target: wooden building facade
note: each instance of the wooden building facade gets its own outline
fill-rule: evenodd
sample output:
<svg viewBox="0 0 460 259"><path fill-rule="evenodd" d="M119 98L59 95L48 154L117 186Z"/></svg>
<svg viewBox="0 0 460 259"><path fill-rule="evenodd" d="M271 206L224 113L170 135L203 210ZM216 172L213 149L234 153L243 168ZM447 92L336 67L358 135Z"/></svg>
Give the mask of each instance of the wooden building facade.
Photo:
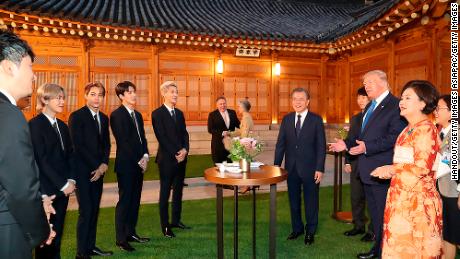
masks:
<svg viewBox="0 0 460 259"><path fill-rule="evenodd" d="M38 85L48 82L58 83L65 87L67 96L65 112L62 117L65 121L71 112L85 104L83 87L87 82L100 81L105 85L107 91L104 112L111 113L120 103L113 90L117 83L124 80L132 81L137 87L137 108L143 115L146 122L150 121L150 112L163 103L158 85L167 80L176 81L179 87L178 107L184 111L188 125L205 125L209 111L215 110L215 98L222 95L226 97L230 107L235 107L239 99L248 98L253 106L251 112L257 124L278 124L286 113L291 111L290 93L293 88L303 87L309 90L311 97L310 110L320 114L327 123L346 123L358 108L355 101L355 92L361 85L361 76L369 70L380 69L388 73L392 92L398 96L402 87L408 80L423 79L431 81L444 93L448 93L450 88L450 64L449 1L436 0L428 1L394 1L382 10L380 14L365 24L325 42L313 42L309 40L269 39L222 35L209 35L136 28L93 22L71 20L64 17L55 17L51 14L42 15L0 5L0 25L14 30L29 42L37 56L34 65ZM261 50L259 58L236 57L235 52L237 47ZM24 111L28 119L35 115L36 97L32 96L31 106ZM220 58L224 65L223 73L218 73L215 68ZM280 63L281 71L280 75L275 74L275 63Z"/></svg>

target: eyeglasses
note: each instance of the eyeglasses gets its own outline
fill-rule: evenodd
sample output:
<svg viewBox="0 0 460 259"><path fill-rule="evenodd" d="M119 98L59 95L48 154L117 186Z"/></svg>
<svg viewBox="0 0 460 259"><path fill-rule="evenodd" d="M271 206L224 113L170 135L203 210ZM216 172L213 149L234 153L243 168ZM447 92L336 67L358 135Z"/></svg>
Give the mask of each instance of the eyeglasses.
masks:
<svg viewBox="0 0 460 259"><path fill-rule="evenodd" d="M439 111L440 110L444 109L448 110L450 108L446 107L436 107L435 111L436 110L438 113Z"/></svg>

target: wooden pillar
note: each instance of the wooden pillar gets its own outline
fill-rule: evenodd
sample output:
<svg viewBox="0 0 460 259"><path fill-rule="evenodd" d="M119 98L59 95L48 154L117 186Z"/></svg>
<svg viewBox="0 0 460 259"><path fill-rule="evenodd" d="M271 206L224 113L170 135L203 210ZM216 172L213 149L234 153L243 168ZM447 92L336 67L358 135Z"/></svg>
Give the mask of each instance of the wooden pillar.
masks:
<svg viewBox="0 0 460 259"><path fill-rule="evenodd" d="M279 76L275 75L274 70L275 65L278 61L278 53L274 52L272 52L271 59L271 68L272 68L270 72L271 78L271 86L270 90L271 94L271 124L280 124L279 120L278 122L279 116L279 100L278 96L279 90L279 80L281 75Z"/></svg>
<svg viewBox="0 0 460 259"><path fill-rule="evenodd" d="M319 103L322 104L327 104L328 97L327 80L327 65L329 58L327 55L325 55L321 57L321 84L319 94L320 98ZM318 112L320 113L323 119L323 121L327 122L327 105L320 105L320 108Z"/></svg>
<svg viewBox="0 0 460 259"><path fill-rule="evenodd" d="M152 45L151 48L151 58L152 62L151 71L152 76L151 85L150 97L150 110L153 110L160 106L161 102L162 104L162 99L159 88L160 84L159 83L159 47L156 45Z"/></svg>
<svg viewBox="0 0 460 259"><path fill-rule="evenodd" d="M395 71L395 44L393 39L388 39L386 43L389 51L388 58L388 82L390 85L390 90L393 94L398 95L396 91L397 87L395 84L396 80Z"/></svg>
<svg viewBox="0 0 460 259"><path fill-rule="evenodd" d="M89 82L93 81L91 77L90 71L91 63L91 40L87 39L83 39L82 42L82 53L83 51L82 60L82 70L79 87L77 89L77 99L78 99L77 103L78 107L83 106L85 102L84 96L84 86ZM105 96L108 96L107 90L107 86Z"/></svg>

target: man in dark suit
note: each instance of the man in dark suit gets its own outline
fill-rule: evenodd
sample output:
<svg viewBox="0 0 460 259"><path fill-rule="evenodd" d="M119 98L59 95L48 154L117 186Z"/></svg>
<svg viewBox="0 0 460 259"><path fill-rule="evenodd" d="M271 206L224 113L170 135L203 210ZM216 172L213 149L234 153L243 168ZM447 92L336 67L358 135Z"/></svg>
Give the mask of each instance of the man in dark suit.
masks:
<svg viewBox="0 0 460 259"><path fill-rule="evenodd" d="M160 218L162 230L165 237L171 238L176 236L170 228L186 229L190 228L181 222L182 201L183 185L187 160L187 156L189 149L189 135L187 131L183 112L176 108L178 93L177 85L171 81L167 81L159 87L164 99L164 104L152 112L152 123L155 134L159 144L156 162L158 164L160 173L160 195L159 202ZM170 195L171 189L173 190L172 207L172 214L171 225L169 222L169 206L168 202Z"/></svg>
<svg viewBox="0 0 460 259"><path fill-rule="evenodd" d="M353 156L346 152L345 159L345 164L344 171L350 174L350 193L352 212L353 222L354 226L353 229L349 230L344 233L345 236L354 236L366 233L360 240L368 242L374 241L375 237L373 231L372 221L370 221L367 234L365 228L365 196L362 182L359 177L357 168L358 160L358 156ZM360 134L361 128L361 123L363 112L370 101L364 87L360 87L357 92L357 103L361 111L353 116L350 121L350 126L347 138L356 138L355 136Z"/></svg>
<svg viewBox="0 0 460 259"><path fill-rule="evenodd" d="M0 30L0 119L3 123L0 127L0 237L0 258L32 258L32 249L44 242L50 233L50 229L43 205L40 190L40 184L30 136L29 128L23 114L16 106L16 101L32 94L32 83L35 78L32 69L34 54L28 44L11 32Z"/></svg>
<svg viewBox="0 0 460 259"><path fill-rule="evenodd" d="M227 108L227 103L225 97L222 96L217 98L216 103L217 109L209 113L208 120L208 132L212 134L211 147L212 158L214 163L220 163L224 161L230 162L232 161L228 158L229 152L225 148L223 142L223 138L227 135L228 131L233 131L239 127L240 122L237 116L235 111Z"/></svg>
<svg viewBox="0 0 460 259"><path fill-rule="evenodd" d="M371 219L374 225L375 243L370 252L358 254L357 258L377 258L381 256L381 243L383 227L383 217L387 193L390 181L388 180L381 180L370 175L373 170L380 166L392 164L394 147L397 137L408 123L400 116L399 103L399 99L389 92L389 86L386 73L380 70L374 70L367 73L363 76L363 83L369 97L372 101L366 108L362 120L360 133L352 138L348 138L346 142L339 140L330 146L330 151L340 152L346 149L352 155L358 156L358 168L359 176L364 185L365 196L371 213Z"/></svg>
<svg viewBox="0 0 460 259"><path fill-rule="evenodd" d="M292 240L303 234L305 228L305 236L304 241L307 246L313 244L318 222L319 196L319 186L324 170L326 151L326 142L323 122L321 117L309 111L308 107L310 99L309 93L304 88L295 88L291 95L293 107L295 111L286 115L283 119L280 128L275 153L274 165L281 166L284 156L285 160L285 168L288 172L288 177L287 181L291 215L292 233L288 236L288 240ZM306 224L305 227L302 222L301 211L301 190L303 187L303 194Z"/></svg>
<svg viewBox="0 0 460 259"><path fill-rule="evenodd" d="M37 91L37 102L40 109L41 107L41 113L29 121L29 124L35 157L39 170L40 188L43 194L50 196L55 195L56 197L53 202L56 213L50 217L50 221L56 232L56 237L51 245L37 248L35 254L36 258L41 258L45 259L52 258L61 258L60 253L61 242L63 234L65 218L69 199L68 196L74 192L75 188L75 177L73 165L73 149L68 128L64 122L56 118L56 115L63 112L65 99L64 87L54 84L44 84L39 87Z"/></svg>
<svg viewBox="0 0 460 259"><path fill-rule="evenodd" d="M78 188L76 192L79 205L79 215L77 229L77 254L76 258L88 258L92 255L109 256L113 254L111 251L103 251L96 246L96 238L98 215L103 186L103 177L108 168L109 157L111 144L110 145L109 124L108 117L103 113L99 109L103 103L105 95L105 88L100 82L88 83L84 88L85 92L86 105L78 110L72 113L69 118L69 125L71 137L74 145L75 155L76 180Z"/></svg>
<svg viewBox="0 0 460 259"><path fill-rule="evenodd" d="M116 141L116 148L115 171L117 175L119 192L119 200L116 207L115 221L116 227L116 245L121 249L130 252L135 250L128 242L146 243L151 239L144 237L140 237L136 232L136 226L138 218L143 181L143 175L147 168L149 157L147 146L147 141L145 135L143 118L141 114L135 110L136 100L136 86L131 82L125 81L118 84L115 89L117 95L122 102L122 105L111 113L110 122L111 128Z"/></svg>

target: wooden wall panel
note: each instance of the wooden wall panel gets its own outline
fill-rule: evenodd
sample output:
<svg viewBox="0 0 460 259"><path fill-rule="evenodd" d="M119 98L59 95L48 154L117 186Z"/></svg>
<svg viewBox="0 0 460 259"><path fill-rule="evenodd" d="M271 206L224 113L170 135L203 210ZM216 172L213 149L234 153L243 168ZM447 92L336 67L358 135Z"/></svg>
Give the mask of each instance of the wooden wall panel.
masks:
<svg viewBox="0 0 460 259"><path fill-rule="evenodd" d="M309 108L311 111L321 115L320 108L321 66L320 60L308 60L304 61L294 60L281 60L280 62L282 69L282 73L279 79L278 95L279 105L278 121L281 122L284 115L293 111L290 94L294 88L303 88L309 91L310 95L310 103Z"/></svg>

